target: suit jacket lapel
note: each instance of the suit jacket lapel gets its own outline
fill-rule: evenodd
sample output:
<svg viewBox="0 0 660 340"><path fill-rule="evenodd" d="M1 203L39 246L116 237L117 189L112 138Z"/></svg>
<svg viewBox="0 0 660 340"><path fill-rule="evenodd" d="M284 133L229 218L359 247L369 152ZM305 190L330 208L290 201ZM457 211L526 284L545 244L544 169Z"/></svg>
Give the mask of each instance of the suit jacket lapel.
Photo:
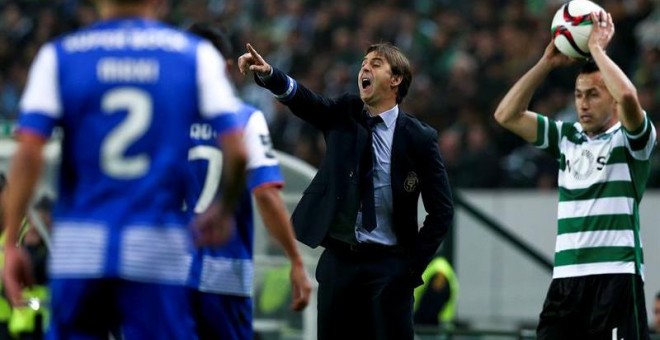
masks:
<svg viewBox="0 0 660 340"><path fill-rule="evenodd" d="M404 175L401 172L401 167L404 163L407 146L407 137L406 139L407 132L406 125L409 121L404 112L400 111L397 118L392 144L391 169L391 182L393 194L398 191L400 186L396 183L400 183Z"/></svg>

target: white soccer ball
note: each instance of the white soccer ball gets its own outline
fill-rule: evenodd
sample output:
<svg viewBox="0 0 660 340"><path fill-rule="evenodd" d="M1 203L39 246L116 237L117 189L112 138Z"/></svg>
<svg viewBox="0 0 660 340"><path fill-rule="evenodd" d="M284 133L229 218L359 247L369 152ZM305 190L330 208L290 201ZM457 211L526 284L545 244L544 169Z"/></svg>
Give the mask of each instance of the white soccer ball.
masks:
<svg viewBox="0 0 660 340"><path fill-rule="evenodd" d="M554 37L554 43L558 50L565 55L575 58L586 58L590 55L587 43L593 27L592 20L590 14L594 12L604 11L602 7L589 0L573 0L566 3L559 8L555 14L551 26L551 31Z"/></svg>

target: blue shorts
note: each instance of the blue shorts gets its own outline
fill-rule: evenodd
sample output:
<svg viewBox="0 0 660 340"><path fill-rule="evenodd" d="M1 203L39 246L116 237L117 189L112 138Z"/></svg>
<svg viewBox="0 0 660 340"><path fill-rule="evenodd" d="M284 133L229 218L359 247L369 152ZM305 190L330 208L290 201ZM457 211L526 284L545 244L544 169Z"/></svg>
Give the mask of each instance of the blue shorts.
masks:
<svg viewBox="0 0 660 340"><path fill-rule="evenodd" d="M252 312L252 298L246 297L206 293L195 291L193 293L192 304L199 337L202 340L212 339L237 340L253 339Z"/></svg>
<svg viewBox="0 0 660 340"><path fill-rule="evenodd" d="M112 332L121 336L123 340L142 339L196 339L189 301L189 288L184 286L135 282L117 279L54 279L50 282L52 315L47 339L108 339L108 335Z"/></svg>

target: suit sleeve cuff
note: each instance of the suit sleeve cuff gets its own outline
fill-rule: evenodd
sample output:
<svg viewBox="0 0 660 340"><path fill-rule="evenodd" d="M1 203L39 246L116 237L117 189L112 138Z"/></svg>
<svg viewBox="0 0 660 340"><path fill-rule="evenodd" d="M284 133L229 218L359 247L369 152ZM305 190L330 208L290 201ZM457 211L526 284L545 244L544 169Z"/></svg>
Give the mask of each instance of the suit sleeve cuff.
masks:
<svg viewBox="0 0 660 340"><path fill-rule="evenodd" d="M267 76L260 76L256 74L254 75L255 81L258 85L267 89L280 101L286 101L292 97L296 93L297 87L297 82L280 70L272 66L271 70L271 74Z"/></svg>
<svg viewBox="0 0 660 340"><path fill-rule="evenodd" d="M268 75L265 75L263 76L259 74L256 74L259 79L265 82L272 78L274 72L274 68L272 66L271 69Z"/></svg>

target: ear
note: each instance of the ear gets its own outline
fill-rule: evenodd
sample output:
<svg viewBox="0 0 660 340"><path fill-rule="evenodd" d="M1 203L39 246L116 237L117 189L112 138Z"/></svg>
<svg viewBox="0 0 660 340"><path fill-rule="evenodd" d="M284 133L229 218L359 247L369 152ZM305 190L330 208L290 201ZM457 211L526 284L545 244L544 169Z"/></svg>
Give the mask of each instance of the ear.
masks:
<svg viewBox="0 0 660 340"><path fill-rule="evenodd" d="M401 84L402 80L402 76L400 75L392 75L390 79L390 86L392 87L396 87Z"/></svg>

